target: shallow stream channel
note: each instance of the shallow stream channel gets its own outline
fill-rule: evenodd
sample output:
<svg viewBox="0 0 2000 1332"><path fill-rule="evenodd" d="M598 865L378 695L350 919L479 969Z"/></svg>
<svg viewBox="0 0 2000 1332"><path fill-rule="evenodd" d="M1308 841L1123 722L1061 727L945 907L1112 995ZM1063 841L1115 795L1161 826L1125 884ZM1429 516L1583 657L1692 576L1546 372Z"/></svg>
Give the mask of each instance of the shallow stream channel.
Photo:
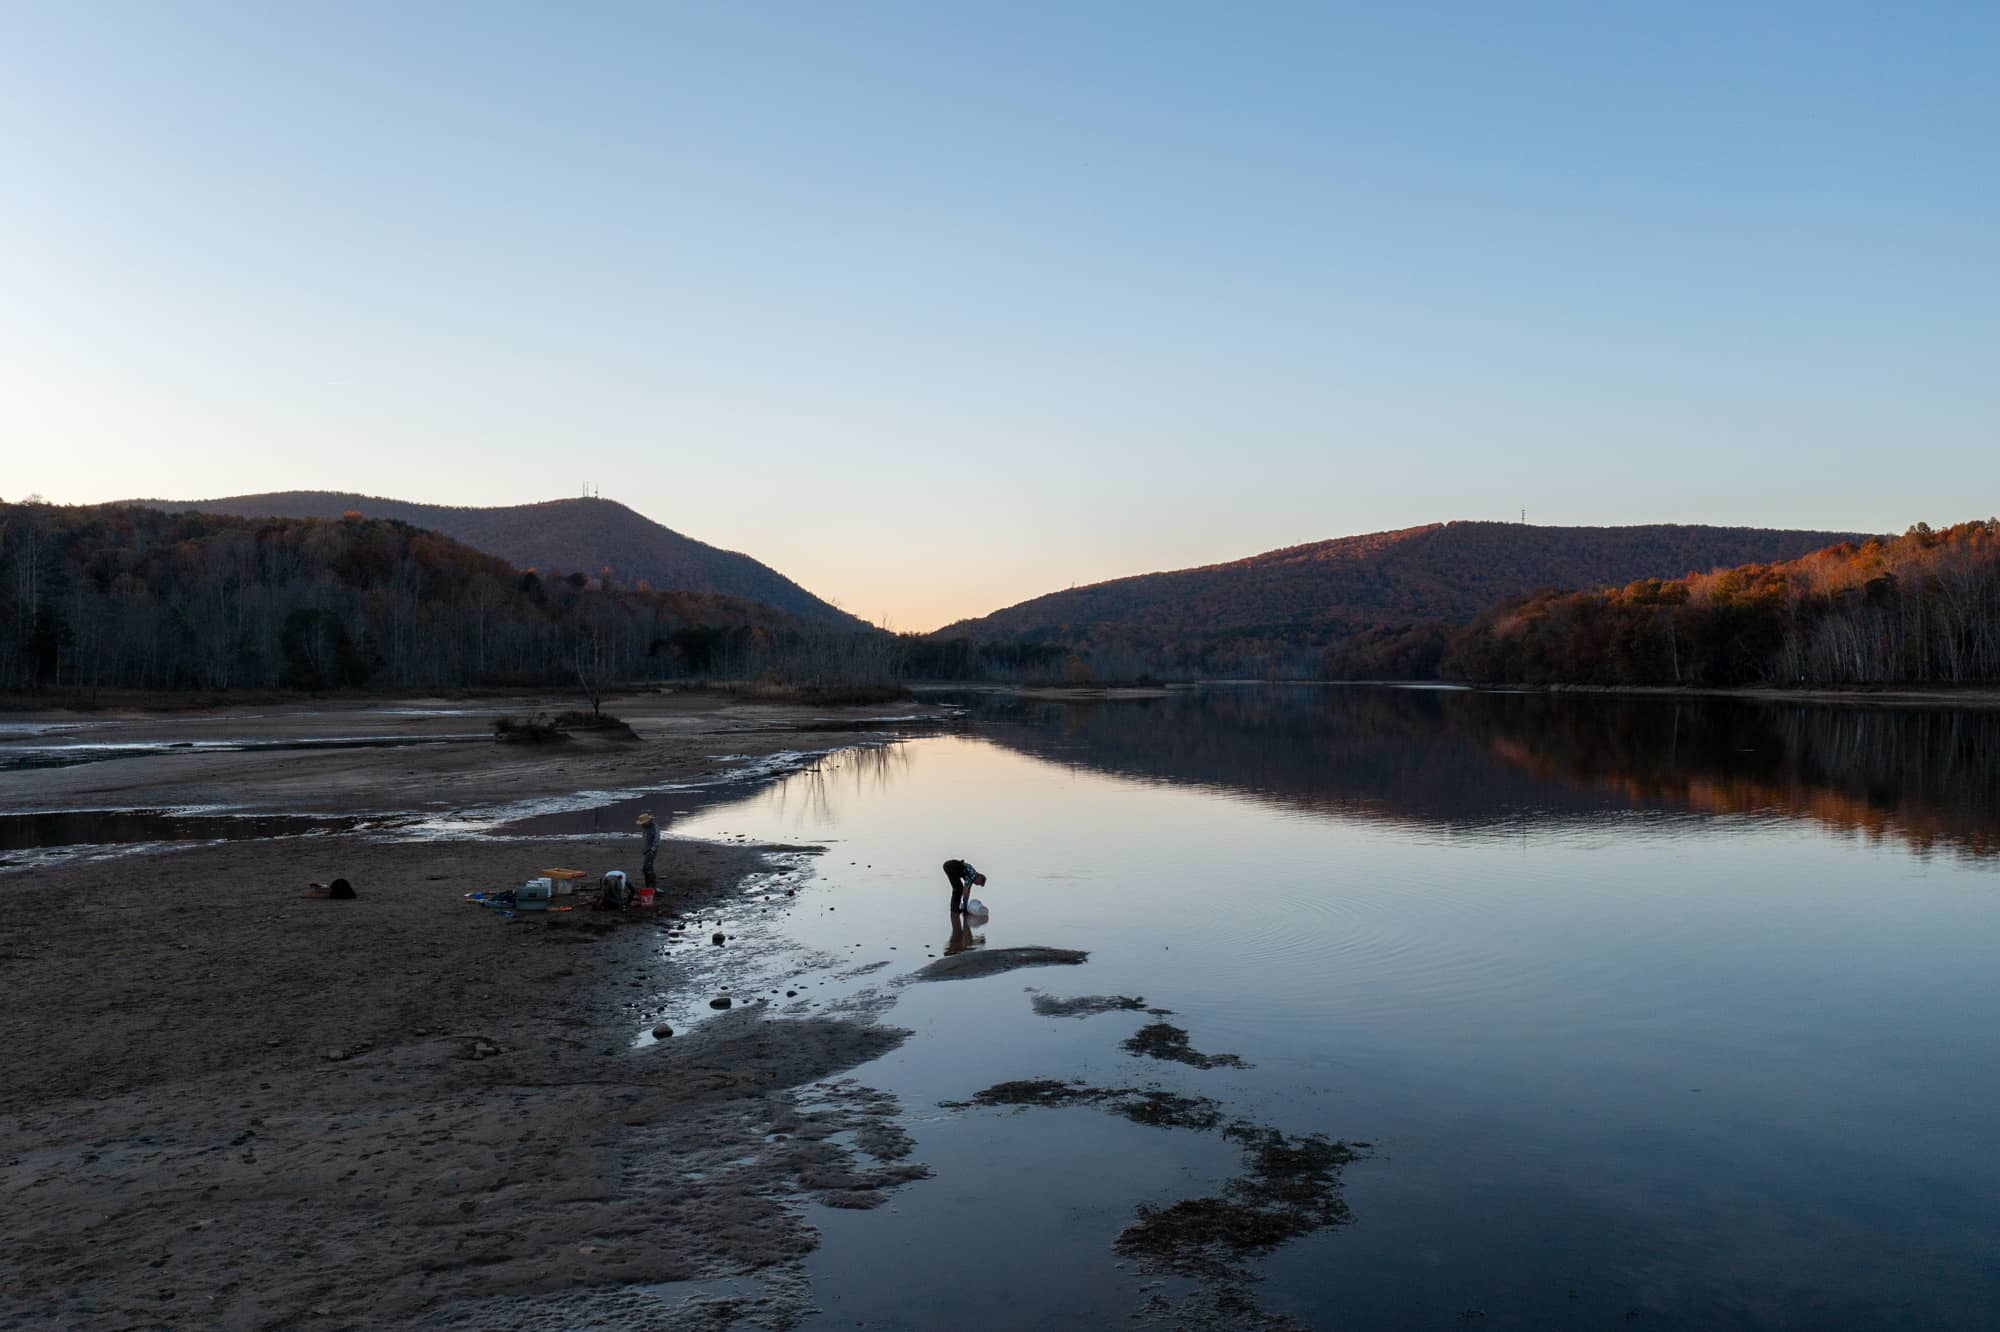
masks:
<svg viewBox="0 0 2000 1332"><path fill-rule="evenodd" d="M871 1005L912 1039L851 1076L898 1098L917 1159L934 1171L869 1212L808 1205L824 1243L806 1262L818 1328L1165 1326L1839 1328L1982 1326L1999 1304L2000 1134L1990 1111L2000 1093L1998 716L1968 712L1560 698L1378 688L1258 687L1064 704L973 696L966 730L852 751L674 818L674 834L822 846L669 945L691 987L633 1014L636 1041L652 1021L699 1022L711 992L798 1013ZM967 930L948 913L947 857L985 870L990 919ZM701 1300L755 1293L748 1278L702 1291Z"/></svg>

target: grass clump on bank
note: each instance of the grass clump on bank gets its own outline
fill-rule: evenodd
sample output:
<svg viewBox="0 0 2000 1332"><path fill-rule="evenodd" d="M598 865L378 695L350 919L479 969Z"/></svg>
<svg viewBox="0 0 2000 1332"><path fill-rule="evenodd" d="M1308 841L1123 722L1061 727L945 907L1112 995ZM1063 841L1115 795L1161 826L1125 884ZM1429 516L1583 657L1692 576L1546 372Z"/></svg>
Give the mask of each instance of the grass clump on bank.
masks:
<svg viewBox="0 0 2000 1332"><path fill-rule="evenodd" d="M537 713L530 717L502 716L492 722L496 742L534 744L551 743L566 739L554 721L545 714Z"/></svg>
<svg viewBox="0 0 2000 1332"><path fill-rule="evenodd" d="M769 680L749 681L713 681L701 680L674 685L675 692L711 692L758 702L799 703L820 706L859 706L908 701L913 697L906 685L891 681L860 681L817 683L789 683Z"/></svg>
<svg viewBox="0 0 2000 1332"><path fill-rule="evenodd" d="M1220 1195L1181 1200L1163 1207L1141 1204L1135 1221L1115 1240L1114 1250L1170 1273L1215 1279L1241 1278L1236 1264L1314 1231L1347 1223L1353 1218L1340 1192L1342 1169L1362 1154L1361 1145L1332 1140L1317 1134L1291 1136L1269 1127L1237 1121L1223 1130L1224 1136L1243 1146L1243 1173L1226 1183Z"/></svg>
<svg viewBox="0 0 2000 1332"><path fill-rule="evenodd" d="M1101 995L1063 998L1037 993L1031 1000L1033 1009L1037 1015L1048 1017L1074 1018L1119 1011L1149 1011L1165 1017L1167 1010L1147 1010L1143 997Z"/></svg>
<svg viewBox="0 0 2000 1332"><path fill-rule="evenodd" d="M1221 1107L1207 1097L1186 1096L1154 1088L1102 1088L1050 1079L1025 1079L997 1084L975 1094L970 1103L944 1102L947 1106L971 1105L1020 1108L1046 1108L1098 1104L1134 1122L1152 1127L1212 1130L1222 1122Z"/></svg>
<svg viewBox="0 0 2000 1332"><path fill-rule="evenodd" d="M567 740L574 731L623 738L637 738L627 722L608 713L567 710L552 716L539 712L527 717L502 716L492 722L496 742L504 743L546 744Z"/></svg>
<svg viewBox="0 0 2000 1332"><path fill-rule="evenodd" d="M1224 1067L1248 1067L1241 1058L1232 1054L1207 1054L1192 1048L1189 1036L1185 1030L1164 1022L1158 1022L1145 1026L1121 1044L1131 1054L1184 1064L1201 1069Z"/></svg>
<svg viewBox="0 0 2000 1332"><path fill-rule="evenodd" d="M627 722L609 713L572 709L557 713L552 722L559 731L609 731L629 733L631 728Z"/></svg>

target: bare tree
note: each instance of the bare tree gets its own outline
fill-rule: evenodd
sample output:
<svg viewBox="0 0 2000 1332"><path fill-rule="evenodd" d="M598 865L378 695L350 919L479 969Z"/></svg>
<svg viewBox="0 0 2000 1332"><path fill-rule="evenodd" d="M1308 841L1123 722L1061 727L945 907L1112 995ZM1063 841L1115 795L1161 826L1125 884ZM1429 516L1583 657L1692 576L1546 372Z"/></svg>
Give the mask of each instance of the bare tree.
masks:
<svg viewBox="0 0 2000 1332"><path fill-rule="evenodd" d="M575 677L590 703L594 720L601 717L601 702L604 693L611 681L614 662L604 629L594 618L580 619L574 627L571 659Z"/></svg>

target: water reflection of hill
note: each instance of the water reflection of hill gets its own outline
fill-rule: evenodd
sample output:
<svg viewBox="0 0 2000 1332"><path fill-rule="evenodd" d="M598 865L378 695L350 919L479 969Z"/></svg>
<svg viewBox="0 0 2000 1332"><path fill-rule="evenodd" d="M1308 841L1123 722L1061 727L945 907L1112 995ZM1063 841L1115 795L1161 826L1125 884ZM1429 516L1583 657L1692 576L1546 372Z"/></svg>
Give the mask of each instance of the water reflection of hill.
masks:
<svg viewBox="0 0 2000 1332"><path fill-rule="evenodd" d="M1712 814L1772 814L1803 818L1877 839L1894 837L1925 853L1941 848L1976 857L2000 856L2000 714L1988 710L1880 708L1697 700L1581 699L1514 695L1511 709L1468 708L1465 723L1478 727L1495 752L1546 780L1621 792L1633 807L1676 807Z"/></svg>
<svg viewBox="0 0 2000 1332"><path fill-rule="evenodd" d="M1113 702L984 701L985 735L1043 759L1149 780L1227 789L1305 810L1414 822L1462 832L1514 831L1525 824L1568 824L1632 810L1704 814L1762 814L1807 819L1874 837L1895 837L1925 851L1941 847L1979 857L2000 851L2000 714L1953 710L1909 710L1757 704L1711 699L1660 700L1357 687L1279 687L1187 691L1164 698Z"/></svg>
<svg viewBox="0 0 2000 1332"><path fill-rule="evenodd" d="M1040 758L1142 779L1231 790L1307 810L1409 820L1467 830L1519 826L1523 819L1558 819L1628 809L1618 794L1547 781L1500 756L1448 720L1446 703L1467 697L1458 691L1271 686L1176 692L1164 698L1109 702L988 701L986 715L995 723L981 733Z"/></svg>

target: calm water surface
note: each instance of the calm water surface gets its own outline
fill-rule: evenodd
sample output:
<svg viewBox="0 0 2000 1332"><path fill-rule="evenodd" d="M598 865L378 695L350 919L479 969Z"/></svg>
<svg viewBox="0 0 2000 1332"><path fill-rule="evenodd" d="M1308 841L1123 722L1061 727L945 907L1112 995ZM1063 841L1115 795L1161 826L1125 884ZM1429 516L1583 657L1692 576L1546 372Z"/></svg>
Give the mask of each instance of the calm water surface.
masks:
<svg viewBox="0 0 2000 1332"><path fill-rule="evenodd" d="M922 1159L937 1171L873 1213L814 1212L826 1240L810 1267L826 1327L1086 1327L1176 1307L1196 1286L1117 1257L1112 1244L1141 1208L1214 1194L1240 1169L1240 1148L1215 1132L1138 1126L1097 1108L940 1108L1004 1079L1055 1078L1207 1095L1244 1122L1373 1145L1343 1176L1350 1220L1281 1245L1250 1265L1256 1307L1318 1327L1908 1328L2000 1326L2000 969L2000 718L1991 714L1538 697L1362 688L1258 688L1080 705L977 699L970 730L842 756L750 799L689 815L675 831L824 842L820 879L786 926L802 945L905 973L953 942L940 861L962 854L991 875L980 948L1041 944L1089 950L1088 964L897 988L887 1018L916 1036L857 1076L900 1094ZM1121 993L1170 1010L1198 1050L1238 1054L1250 1067L1200 1069L1129 1055L1119 1044L1150 1016L1038 1017L1028 987L1061 996Z"/></svg>

